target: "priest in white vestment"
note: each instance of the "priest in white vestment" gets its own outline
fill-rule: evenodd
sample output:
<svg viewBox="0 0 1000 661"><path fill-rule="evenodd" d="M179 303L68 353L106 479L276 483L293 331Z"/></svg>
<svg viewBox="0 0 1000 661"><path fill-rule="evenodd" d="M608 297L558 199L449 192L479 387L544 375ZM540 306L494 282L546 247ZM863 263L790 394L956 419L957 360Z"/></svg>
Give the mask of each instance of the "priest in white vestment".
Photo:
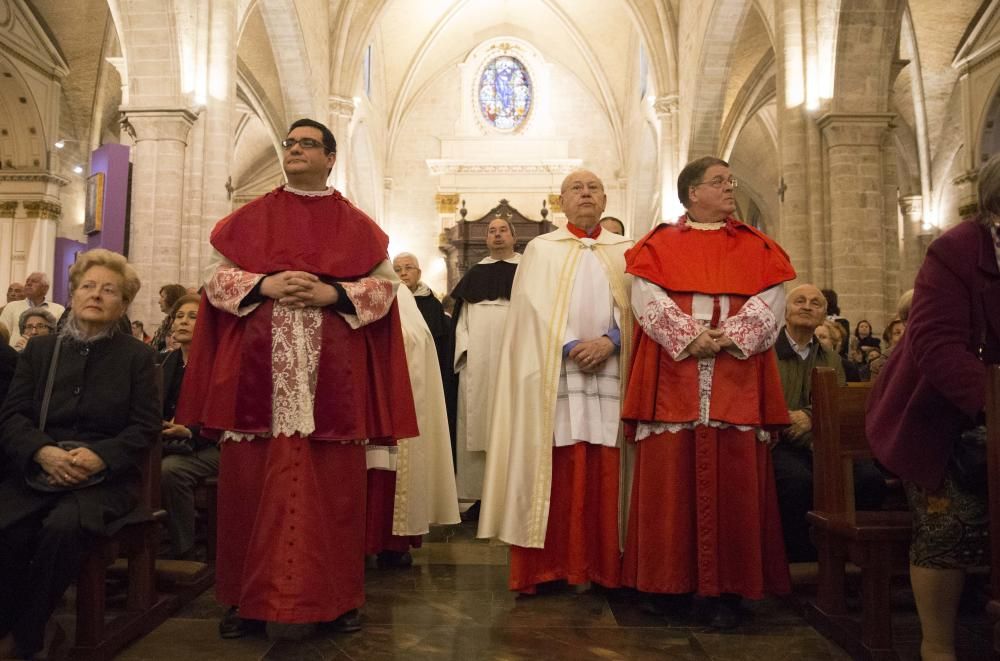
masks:
<svg viewBox="0 0 1000 661"><path fill-rule="evenodd" d="M532 594L538 584L561 579L575 585L594 582L610 588L620 584L620 537L623 524L620 404L632 335L632 320L624 256L633 241L602 229L598 222L607 202L602 182L594 173L584 170L571 173L563 182L561 199L568 225L530 241L514 281L510 311L500 348L502 358L496 378L496 393L490 413L490 440L478 536L495 537L512 544L510 589Z"/></svg>
<svg viewBox="0 0 1000 661"><path fill-rule="evenodd" d="M400 440L395 447L371 445L365 446L370 485L376 477L388 476L394 484L394 490L389 489L390 502L379 502L376 509L385 511L369 512L368 525L377 527L367 531L367 553L378 553L380 566L405 566L413 563L407 549L419 546L421 536L429 532L430 525L456 524L460 522L445 403L434 339L409 289L403 286L396 291L409 374L420 433L417 437ZM373 507L371 487L369 493L369 508Z"/></svg>
<svg viewBox="0 0 1000 661"><path fill-rule="evenodd" d="M511 287L521 255L513 251L516 239L512 224L504 218L494 218L487 227L487 245L491 254L469 269L450 295L456 300L454 369L459 378L456 431L456 461L458 497L465 501L480 501L488 444L487 412L494 390L495 377L501 357L500 343L510 302ZM476 503L467 518L475 518L478 507Z"/></svg>

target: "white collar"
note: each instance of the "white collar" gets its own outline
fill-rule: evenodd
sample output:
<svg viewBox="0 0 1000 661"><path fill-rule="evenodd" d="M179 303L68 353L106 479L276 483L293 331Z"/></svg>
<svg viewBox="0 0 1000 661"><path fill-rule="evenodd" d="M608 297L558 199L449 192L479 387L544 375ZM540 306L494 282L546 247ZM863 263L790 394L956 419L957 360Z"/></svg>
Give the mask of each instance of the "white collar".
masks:
<svg viewBox="0 0 1000 661"><path fill-rule="evenodd" d="M309 191L298 189L286 184L284 190L293 194L308 197L320 197L332 195L336 190L332 187L328 187L324 190L320 191Z"/></svg>

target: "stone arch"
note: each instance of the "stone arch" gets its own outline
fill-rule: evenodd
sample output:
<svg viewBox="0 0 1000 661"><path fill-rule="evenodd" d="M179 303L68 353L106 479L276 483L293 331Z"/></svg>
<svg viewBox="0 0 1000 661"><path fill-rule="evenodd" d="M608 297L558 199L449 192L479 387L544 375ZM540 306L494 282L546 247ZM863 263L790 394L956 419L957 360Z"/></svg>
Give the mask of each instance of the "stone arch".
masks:
<svg viewBox="0 0 1000 661"><path fill-rule="evenodd" d="M0 140L0 170L13 169L48 169L47 154L52 138L48 133L56 128L47 126L39 104L26 81L16 62L0 53L0 120L5 140Z"/></svg>
<svg viewBox="0 0 1000 661"><path fill-rule="evenodd" d="M285 125L298 118L316 116L316 110L311 92L311 82L314 78L310 63L310 58L306 48L303 32L293 0L257 0L257 6L261 13L270 40L276 66L281 78L286 118Z"/></svg>
<svg viewBox="0 0 1000 661"><path fill-rule="evenodd" d="M889 95L902 21L902 13L906 4L904 0L842 0L838 22L832 106L834 112L886 113L889 108Z"/></svg>
<svg viewBox="0 0 1000 661"><path fill-rule="evenodd" d="M737 40L732 37L739 34L752 6L751 0L715 0L710 19L703 36L697 79L698 83L691 109L691 126L687 149L683 161L689 156L712 154L718 152L720 131L723 120L725 94L734 50Z"/></svg>
<svg viewBox="0 0 1000 661"><path fill-rule="evenodd" d="M137 0L108 0L108 5L120 41L124 62L120 69L123 79L127 80L128 102L129 106L166 107L185 106L182 79L181 46L178 33L177 19L173 3L142 3Z"/></svg>

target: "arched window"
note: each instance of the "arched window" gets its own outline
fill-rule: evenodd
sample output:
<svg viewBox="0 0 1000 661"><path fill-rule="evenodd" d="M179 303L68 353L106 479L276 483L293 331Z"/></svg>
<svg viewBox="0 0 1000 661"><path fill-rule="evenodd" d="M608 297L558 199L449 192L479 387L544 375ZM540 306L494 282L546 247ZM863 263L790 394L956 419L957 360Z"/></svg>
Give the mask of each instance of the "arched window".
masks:
<svg viewBox="0 0 1000 661"><path fill-rule="evenodd" d="M530 75L526 67L517 57L502 55L488 61L480 74L477 98L481 115L487 124L501 131L510 132L515 131L522 126L530 113L534 92Z"/></svg>

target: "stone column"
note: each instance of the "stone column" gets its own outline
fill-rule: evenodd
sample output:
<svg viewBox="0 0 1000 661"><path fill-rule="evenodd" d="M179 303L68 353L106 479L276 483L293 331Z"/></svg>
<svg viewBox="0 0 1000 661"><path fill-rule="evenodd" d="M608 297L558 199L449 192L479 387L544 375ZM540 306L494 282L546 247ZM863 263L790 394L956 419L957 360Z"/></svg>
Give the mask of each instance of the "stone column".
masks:
<svg viewBox="0 0 1000 661"><path fill-rule="evenodd" d="M678 95L668 95L656 99L653 108L659 122L659 159L661 220L674 220L684 211L677 197L677 177L680 171L677 155L678 137ZM632 229L632 236L642 236L652 227L636 227Z"/></svg>
<svg viewBox="0 0 1000 661"><path fill-rule="evenodd" d="M157 304L159 287L167 283L180 281L181 252L181 230L183 210L185 153L190 130L198 116L186 108L123 108L123 127L134 141L129 239L129 260L138 271L143 286L129 313L132 318L155 324L162 316Z"/></svg>
<svg viewBox="0 0 1000 661"><path fill-rule="evenodd" d="M338 156L331 176L332 178L331 184L338 190L342 192L347 189L348 159L354 157L350 153L350 125L355 109L353 98L336 95L330 95L329 100L329 121L328 125L337 140Z"/></svg>
<svg viewBox="0 0 1000 661"><path fill-rule="evenodd" d="M24 272L24 255L18 250L14 240L14 220L19 204L18 200L0 200L0 265L5 265L0 272L0 291L5 292L9 286L10 282L18 281L23 282Z"/></svg>
<svg viewBox="0 0 1000 661"><path fill-rule="evenodd" d="M883 146L894 115L890 113L827 113L818 120L825 145L825 153L829 178L829 204L832 265L832 286L838 293L842 315L853 320L868 318L878 328L885 324L886 311L895 304L886 290L887 278L896 276L887 272L891 265L886 258L887 243L895 250L897 217L886 209L895 209L895 198L892 205L885 204L885 153Z"/></svg>

